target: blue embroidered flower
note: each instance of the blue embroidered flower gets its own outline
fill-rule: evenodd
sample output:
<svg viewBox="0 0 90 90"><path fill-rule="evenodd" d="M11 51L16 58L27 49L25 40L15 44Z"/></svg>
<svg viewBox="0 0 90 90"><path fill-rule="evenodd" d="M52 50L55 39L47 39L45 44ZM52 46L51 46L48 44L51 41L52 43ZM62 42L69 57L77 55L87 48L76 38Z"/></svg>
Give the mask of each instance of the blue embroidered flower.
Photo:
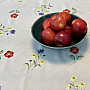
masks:
<svg viewBox="0 0 90 90"><path fill-rule="evenodd" d="M14 30L9 31L12 33L10 34L15 34L16 31Z"/></svg>
<svg viewBox="0 0 90 90"><path fill-rule="evenodd" d="M45 56L47 55L42 55Z"/></svg>
<svg viewBox="0 0 90 90"><path fill-rule="evenodd" d="M44 49L39 49L38 52L38 54L43 53L44 53Z"/></svg>
<svg viewBox="0 0 90 90"><path fill-rule="evenodd" d="M9 33L6 34L9 35Z"/></svg>
<svg viewBox="0 0 90 90"><path fill-rule="evenodd" d="M1 24L0 25L0 35L4 35L2 34L6 33L6 35L13 34L15 34L16 31L11 29L13 28L9 26L7 27Z"/></svg>
<svg viewBox="0 0 90 90"><path fill-rule="evenodd" d="M45 14L41 12L40 14L39 12L39 15L43 15Z"/></svg>
<svg viewBox="0 0 90 90"><path fill-rule="evenodd" d="M31 62L32 62L32 60L28 60Z"/></svg>
<svg viewBox="0 0 90 90"><path fill-rule="evenodd" d="M2 27L5 28L5 26Z"/></svg>
<svg viewBox="0 0 90 90"><path fill-rule="evenodd" d="M49 12L50 8L52 7L54 7L49 4L48 6L44 5L40 5L42 6L38 7L39 11L38 9L39 15L43 15L48 12Z"/></svg>

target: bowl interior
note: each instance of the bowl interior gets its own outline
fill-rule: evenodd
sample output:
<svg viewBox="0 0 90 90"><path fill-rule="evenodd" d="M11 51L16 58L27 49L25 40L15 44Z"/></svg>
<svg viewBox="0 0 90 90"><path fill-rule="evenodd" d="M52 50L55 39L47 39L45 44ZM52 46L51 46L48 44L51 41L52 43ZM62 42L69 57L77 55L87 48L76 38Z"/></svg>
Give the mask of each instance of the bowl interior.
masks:
<svg viewBox="0 0 90 90"><path fill-rule="evenodd" d="M72 36L72 42L70 46L64 47L57 47L53 45L52 46L48 46L42 43L41 38L41 33L43 29L42 30L42 25L43 21L47 19L48 18L49 18L53 15L59 13L58 11L57 13L53 13L45 15L41 17L35 21L32 27L31 32L33 36L36 40L37 41L44 46L55 49L61 49L73 47L75 45L76 45L81 42L84 38L86 34L85 34L81 36L77 37L73 35ZM75 15L71 14L70 13L71 17L70 25L74 19L81 19L81 18Z"/></svg>

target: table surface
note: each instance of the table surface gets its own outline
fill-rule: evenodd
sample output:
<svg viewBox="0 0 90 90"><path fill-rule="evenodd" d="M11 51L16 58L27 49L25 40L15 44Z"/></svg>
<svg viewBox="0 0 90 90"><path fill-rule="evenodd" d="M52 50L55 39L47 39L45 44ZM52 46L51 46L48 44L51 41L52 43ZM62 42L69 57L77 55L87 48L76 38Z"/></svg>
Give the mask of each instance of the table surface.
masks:
<svg viewBox="0 0 90 90"><path fill-rule="evenodd" d="M90 39L90 29L89 31L90 25L90 0L39 0L0 0L0 90L70 90L90 90ZM60 12L66 9L70 10L70 13L73 13L78 16L85 20L87 23L88 31L86 36L85 39L76 46L74 46L78 48L77 53L78 54L73 54L73 53L69 51L72 49L57 50L44 47L37 42L32 36L31 32L31 28L34 22L40 17L47 14L55 12Z"/></svg>

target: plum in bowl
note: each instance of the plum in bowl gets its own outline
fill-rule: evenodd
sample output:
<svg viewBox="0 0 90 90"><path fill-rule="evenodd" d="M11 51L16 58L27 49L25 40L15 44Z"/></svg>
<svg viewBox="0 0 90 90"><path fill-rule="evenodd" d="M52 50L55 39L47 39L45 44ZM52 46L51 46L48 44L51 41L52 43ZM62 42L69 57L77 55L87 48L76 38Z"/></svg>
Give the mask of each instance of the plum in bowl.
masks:
<svg viewBox="0 0 90 90"><path fill-rule="evenodd" d="M54 43L50 45L49 44L45 44L42 40L41 35L43 31L44 33L44 30L42 26L43 22L47 19L50 18L56 14L59 14L61 12L57 12L55 13L51 13L43 16L36 20L32 26L31 31L31 33L34 39L40 44L46 47L54 49L61 49L70 48L78 44L82 41L83 41L83 40L85 37L87 33L87 26L86 29L85 33L79 36L74 34L71 32L71 39L72 37L71 43L66 46L61 46L63 45L59 46L61 45L57 45ZM81 18L75 15L71 14L70 13L71 18L70 23L67 25L71 27L72 26L74 28L72 24L73 23L75 22L75 19L81 19ZM57 35L57 31L53 31L56 33ZM75 28L76 30L77 32L77 28ZM77 22L79 21L77 20L76 20ZM63 32L62 29L61 32ZM55 36L54 33L53 36ZM50 29L49 31L51 32ZM68 26L67 28L69 28ZM49 27L49 24L48 25ZM47 35L46 36L47 38Z"/></svg>

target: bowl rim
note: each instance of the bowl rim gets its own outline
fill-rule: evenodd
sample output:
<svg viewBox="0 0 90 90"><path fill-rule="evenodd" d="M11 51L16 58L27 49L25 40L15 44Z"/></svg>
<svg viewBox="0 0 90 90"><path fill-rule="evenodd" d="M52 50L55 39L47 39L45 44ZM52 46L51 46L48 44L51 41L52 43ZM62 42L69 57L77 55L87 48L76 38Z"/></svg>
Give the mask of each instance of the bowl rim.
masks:
<svg viewBox="0 0 90 90"><path fill-rule="evenodd" d="M40 17L34 22L31 28L31 33L34 39L40 44L45 47L52 49L65 49L73 47L77 45L82 42L85 38L87 34L87 31L86 33L82 39L77 43L73 45L70 45L66 47L67 46L63 47L54 47L46 45L40 42L36 39L35 39L32 28L33 28L35 23L40 19L43 17L48 16L46 15L57 14L61 12L53 12L55 13L50 13ZM83 19L78 16L73 14L72 14L69 15L73 15L81 19ZM87 26L87 30L88 32L88 28Z"/></svg>

